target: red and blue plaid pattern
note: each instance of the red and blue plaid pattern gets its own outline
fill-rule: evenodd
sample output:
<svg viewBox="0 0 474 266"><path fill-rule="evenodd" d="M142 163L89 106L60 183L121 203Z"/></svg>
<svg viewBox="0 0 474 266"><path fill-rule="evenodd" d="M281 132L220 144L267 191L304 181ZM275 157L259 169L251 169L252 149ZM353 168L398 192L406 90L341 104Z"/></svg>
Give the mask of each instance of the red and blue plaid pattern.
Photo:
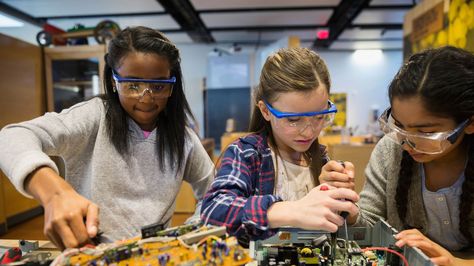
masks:
<svg viewBox="0 0 474 266"><path fill-rule="evenodd" d="M277 231L268 227L267 211L274 202L283 200L274 195L274 187L275 175L271 151L267 142L267 138L265 134L254 133L238 139L227 148L223 155L214 180L202 203L201 212L201 218L203 222L226 227L228 233L235 236L243 242L250 240L264 239L273 235Z"/></svg>

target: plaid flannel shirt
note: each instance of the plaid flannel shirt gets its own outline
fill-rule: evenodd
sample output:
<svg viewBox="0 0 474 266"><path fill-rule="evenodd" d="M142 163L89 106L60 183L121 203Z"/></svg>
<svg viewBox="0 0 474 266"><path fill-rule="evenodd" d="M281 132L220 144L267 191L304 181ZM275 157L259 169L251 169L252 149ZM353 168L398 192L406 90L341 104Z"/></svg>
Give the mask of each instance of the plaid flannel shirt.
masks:
<svg viewBox="0 0 474 266"><path fill-rule="evenodd" d="M226 227L228 233L237 237L242 244L251 240L264 239L273 235L278 230L269 228L267 216L267 211L273 203L283 200L279 197L274 195L274 167L270 149L268 145L266 135L262 133L254 133L241 138L229 145L224 154L212 185L203 200L201 211L201 218L203 222ZM320 145L323 152L323 163L328 161L325 146Z"/></svg>

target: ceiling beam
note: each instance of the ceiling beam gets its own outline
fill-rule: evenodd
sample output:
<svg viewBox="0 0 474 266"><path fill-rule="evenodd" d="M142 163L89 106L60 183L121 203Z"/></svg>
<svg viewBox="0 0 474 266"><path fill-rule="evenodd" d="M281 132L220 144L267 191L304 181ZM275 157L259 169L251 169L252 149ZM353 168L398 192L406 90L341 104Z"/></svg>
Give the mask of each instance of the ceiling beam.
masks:
<svg viewBox="0 0 474 266"><path fill-rule="evenodd" d="M163 7L174 19L181 27L184 32L185 30L192 40L199 43L211 43L215 42L215 41L210 32L206 27L204 23L197 12L194 7L189 0L157 0Z"/></svg>
<svg viewBox="0 0 474 266"><path fill-rule="evenodd" d="M218 31L271 31L294 30L309 30L326 29L327 26L322 24L305 24L303 25L286 25L264 26L241 26L219 27L210 27L207 29L211 32ZM353 29L357 28L362 29L369 29L392 30L399 30L403 28L403 24L354 24L346 26L346 29ZM183 30L175 30L179 32Z"/></svg>
<svg viewBox="0 0 474 266"><path fill-rule="evenodd" d="M350 25L355 18L364 8L368 7L371 0L342 0L338 6L335 9L329 20L328 19L327 27L329 31L329 37L326 39L316 39L313 44L313 46L318 48L323 47L328 48L338 37L342 33L344 29Z"/></svg>
<svg viewBox="0 0 474 266"><path fill-rule="evenodd" d="M38 19L48 20L57 19L74 19L95 18L100 18L121 17L132 17L143 16L164 15L168 15L167 13L163 11L164 12L148 12L126 13L117 13L99 14L77 15L70 15L54 16L42 17L38 17Z"/></svg>
<svg viewBox="0 0 474 266"><path fill-rule="evenodd" d="M2 2L0 2L0 12L18 19L31 24L41 27L46 23L46 21L42 19L38 19L30 15L10 6Z"/></svg>
<svg viewBox="0 0 474 266"><path fill-rule="evenodd" d="M298 7L278 7L256 8L243 8L221 9L208 9L198 10L198 13L202 14L203 13L227 13L260 12L264 12L285 11L298 11L302 10L306 11L319 10L332 10L337 7L335 6L302 6Z"/></svg>

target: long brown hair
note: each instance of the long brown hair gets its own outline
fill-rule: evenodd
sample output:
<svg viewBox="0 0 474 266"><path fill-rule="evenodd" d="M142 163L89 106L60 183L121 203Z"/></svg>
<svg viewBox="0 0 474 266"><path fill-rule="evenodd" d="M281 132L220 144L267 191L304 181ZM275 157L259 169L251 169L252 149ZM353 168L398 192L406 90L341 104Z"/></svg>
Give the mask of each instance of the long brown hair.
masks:
<svg viewBox="0 0 474 266"><path fill-rule="evenodd" d="M266 121L262 115L259 109L255 107L258 102L264 100L271 104L283 93L292 92L309 92L320 87L323 83L329 95L330 87L330 77L329 72L325 63L321 57L313 51L307 48L288 48L281 49L268 57L262 69L259 84L254 92L254 106L250 124L249 131L265 133L268 136L269 144L275 148L275 154L280 155L272 131L270 122ZM322 152L319 147L319 143L317 139L303 156L309 163L310 170L316 184L319 183L318 178L323 163L322 158Z"/></svg>

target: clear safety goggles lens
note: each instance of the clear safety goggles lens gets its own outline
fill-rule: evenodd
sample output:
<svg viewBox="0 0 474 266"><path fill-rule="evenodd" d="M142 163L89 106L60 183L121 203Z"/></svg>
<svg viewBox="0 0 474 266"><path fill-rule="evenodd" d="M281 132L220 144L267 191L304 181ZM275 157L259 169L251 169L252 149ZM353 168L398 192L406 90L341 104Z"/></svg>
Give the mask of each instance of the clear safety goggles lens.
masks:
<svg viewBox="0 0 474 266"><path fill-rule="evenodd" d="M438 154L443 152L451 146L459 137L464 129L468 124L469 120L466 120L455 129L451 131L431 133L412 133L404 130L395 125L395 121L390 114L390 109L387 109L380 117L378 121L381 129L387 137L401 145L407 144L414 150L421 153L430 154Z"/></svg>
<svg viewBox="0 0 474 266"><path fill-rule="evenodd" d="M117 89L120 95L129 98L139 98L143 97L146 92L150 93L151 96L156 99L162 99L170 97L172 93L173 84L165 83L151 83L129 82L122 82L117 84Z"/></svg>

